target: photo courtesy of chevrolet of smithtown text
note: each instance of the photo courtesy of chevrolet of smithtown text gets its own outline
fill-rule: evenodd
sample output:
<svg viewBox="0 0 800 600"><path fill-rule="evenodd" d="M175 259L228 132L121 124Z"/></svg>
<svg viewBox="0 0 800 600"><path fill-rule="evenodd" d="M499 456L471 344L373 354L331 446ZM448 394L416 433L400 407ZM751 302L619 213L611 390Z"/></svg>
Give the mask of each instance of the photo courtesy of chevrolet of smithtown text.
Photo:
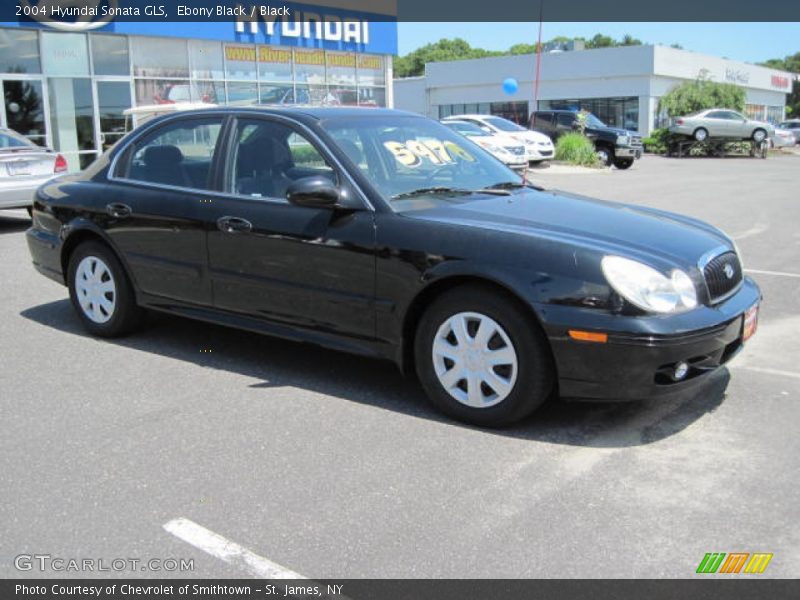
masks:
<svg viewBox="0 0 800 600"><path fill-rule="evenodd" d="M0 3L0 330L5 362L0 383L0 599L204 599L459 600L776 599L800 597L800 310L800 204L800 3L784 1L512 0L16 0Z"/></svg>

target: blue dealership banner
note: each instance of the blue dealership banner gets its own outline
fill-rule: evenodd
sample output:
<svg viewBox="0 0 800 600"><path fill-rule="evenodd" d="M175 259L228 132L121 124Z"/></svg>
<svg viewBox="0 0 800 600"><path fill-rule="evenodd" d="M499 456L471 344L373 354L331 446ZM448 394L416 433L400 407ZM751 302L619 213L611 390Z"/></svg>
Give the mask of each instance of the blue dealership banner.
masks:
<svg viewBox="0 0 800 600"><path fill-rule="evenodd" d="M0 26L47 28L66 32L91 31L122 34L164 36L248 43L255 43L379 54L397 54L397 27L393 16L388 14L353 10L321 4L305 4L286 2L254 3L243 0L194 0L183 2L164 0L155 4L133 0L19 0L15 3L0 4ZM364 2L352 2L353 7L370 5Z"/></svg>
<svg viewBox="0 0 800 600"><path fill-rule="evenodd" d="M671 0L667 2L652 0L614 0L610 3L593 0L491 0L306 0L298 3L272 0L5 0L0 3L0 19L4 24L26 20L41 21L47 19L66 23L78 21L101 27L103 22L182 22L227 21L248 19L273 20L298 19L303 22L306 14L346 15L368 17L371 22L415 21L436 22L502 22L519 21L582 22L667 22L800 21L800 3L795 0L706 0Z"/></svg>

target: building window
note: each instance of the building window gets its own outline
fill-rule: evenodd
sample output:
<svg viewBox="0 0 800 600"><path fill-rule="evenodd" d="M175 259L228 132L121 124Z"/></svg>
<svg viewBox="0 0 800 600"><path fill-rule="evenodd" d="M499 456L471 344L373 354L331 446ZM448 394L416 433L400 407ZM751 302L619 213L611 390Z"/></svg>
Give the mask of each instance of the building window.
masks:
<svg viewBox="0 0 800 600"><path fill-rule="evenodd" d="M89 75L89 59L86 35L81 33L64 33L42 32L41 42L42 50L42 63L44 72L47 76L62 77L80 77Z"/></svg>
<svg viewBox="0 0 800 600"><path fill-rule="evenodd" d="M127 37L113 35L95 34L90 37L91 51L94 71L94 75L115 75L126 76L130 75L130 62Z"/></svg>
<svg viewBox="0 0 800 600"><path fill-rule="evenodd" d="M5 104L5 109L8 127L30 139L41 146L47 146L44 115L44 103L42 93L42 85L40 81L19 81L7 80L2 82Z"/></svg>
<svg viewBox="0 0 800 600"><path fill-rule="evenodd" d="M288 48L281 48L266 46L258 46L258 66L259 78L261 81L276 82L291 82L293 78L292 59L292 50Z"/></svg>
<svg viewBox="0 0 800 600"><path fill-rule="evenodd" d="M199 40L189 40L188 47L192 78L208 80L220 80L225 78L223 59L222 44L218 42Z"/></svg>
<svg viewBox="0 0 800 600"><path fill-rule="evenodd" d="M135 37L131 39L134 75L138 77L173 78L189 78L189 71L187 44L186 40L159 38L153 37Z"/></svg>
<svg viewBox="0 0 800 600"><path fill-rule="evenodd" d="M253 45L225 45L225 71L227 79L246 80L257 80L256 57L256 47Z"/></svg>
<svg viewBox="0 0 800 600"><path fill-rule="evenodd" d="M386 82L385 79L385 68L384 57L376 55L358 55L357 64L357 72L358 84L365 86L384 86Z"/></svg>
<svg viewBox="0 0 800 600"><path fill-rule="evenodd" d="M607 125L634 131L639 131L639 97L619 97L614 98L565 99L557 100L544 100L539 102L539 110L570 110L575 111L584 110L592 113Z"/></svg>
<svg viewBox="0 0 800 600"><path fill-rule="evenodd" d="M295 58L295 71L297 83L322 84L326 83L325 74L325 58L323 50L295 50L294 54Z"/></svg>
<svg viewBox="0 0 800 600"><path fill-rule="evenodd" d="M514 122L527 128L529 116L528 101L515 101L513 102L494 102L490 104L490 114L501 117Z"/></svg>
<svg viewBox="0 0 800 600"><path fill-rule="evenodd" d="M333 52L326 52L327 78L328 83L338 85L342 85L354 88L356 83L356 59L355 54L351 53Z"/></svg>
<svg viewBox="0 0 800 600"><path fill-rule="evenodd" d="M41 68L38 35L38 31L23 30L0 29L0 71L7 73L41 73Z"/></svg>

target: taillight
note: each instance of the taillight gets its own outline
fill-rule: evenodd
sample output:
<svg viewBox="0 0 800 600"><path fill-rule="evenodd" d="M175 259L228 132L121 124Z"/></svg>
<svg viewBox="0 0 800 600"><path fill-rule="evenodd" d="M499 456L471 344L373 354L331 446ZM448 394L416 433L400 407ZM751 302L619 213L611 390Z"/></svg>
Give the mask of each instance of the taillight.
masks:
<svg viewBox="0 0 800 600"><path fill-rule="evenodd" d="M54 166L54 173L59 173L67 171L68 167L67 162L64 156L60 154L57 154Z"/></svg>
<svg viewBox="0 0 800 600"><path fill-rule="evenodd" d="M678 125L682 125L684 124L684 120L679 118L680 119L676 119L675 122Z"/></svg>

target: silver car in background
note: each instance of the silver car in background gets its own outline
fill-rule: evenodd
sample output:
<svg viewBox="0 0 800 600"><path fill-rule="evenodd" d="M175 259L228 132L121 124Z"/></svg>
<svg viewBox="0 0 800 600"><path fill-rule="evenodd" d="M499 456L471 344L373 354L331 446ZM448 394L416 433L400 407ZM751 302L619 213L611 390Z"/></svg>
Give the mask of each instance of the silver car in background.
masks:
<svg viewBox="0 0 800 600"><path fill-rule="evenodd" d="M766 122L751 120L735 111L727 109L707 109L685 116L674 118L669 130L672 134L679 134L688 136L700 142L705 141L710 138L723 138L739 140L752 140L759 143L774 135L774 129L772 125Z"/></svg>
<svg viewBox="0 0 800 600"><path fill-rule="evenodd" d="M56 175L67 171L68 167L67 162L63 156L48 149L37 145L28 139L12 130L0 127L0 209L21 208L30 208L36 189Z"/></svg>
<svg viewBox="0 0 800 600"><path fill-rule="evenodd" d="M777 127L784 129L791 130L794 136L796 144L800 144L800 119L790 119L780 123Z"/></svg>

